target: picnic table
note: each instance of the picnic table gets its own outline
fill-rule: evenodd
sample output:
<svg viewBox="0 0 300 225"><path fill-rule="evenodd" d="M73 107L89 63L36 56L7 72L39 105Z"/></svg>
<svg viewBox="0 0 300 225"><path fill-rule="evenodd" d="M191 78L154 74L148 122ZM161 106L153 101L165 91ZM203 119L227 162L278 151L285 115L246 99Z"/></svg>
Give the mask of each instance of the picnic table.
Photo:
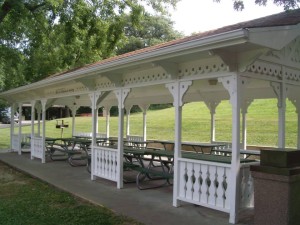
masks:
<svg viewBox="0 0 300 225"><path fill-rule="evenodd" d="M51 138L47 137L45 141L46 141L46 148L50 156L51 160L55 161L60 160L67 160L71 166L84 166L88 164L88 162L90 155L90 146L92 142L91 138L56 138ZM106 140L101 138L96 139L96 144L101 144L106 142Z"/></svg>
<svg viewBox="0 0 300 225"><path fill-rule="evenodd" d="M244 158L249 158L251 156L260 156L260 150L250 150L240 149L240 154L244 155ZM227 156L230 156L232 153L232 149L230 148L226 149L215 149L214 148L213 153L216 154Z"/></svg>
<svg viewBox="0 0 300 225"><path fill-rule="evenodd" d="M193 148L194 152L206 154L211 154L212 151L216 148L218 148L222 146L225 146L225 144L219 143L209 143L191 142L181 142L181 149L185 149L183 148L188 147ZM164 149L167 150L174 150L174 145L175 145L174 141L164 140L154 140L151 142L162 144Z"/></svg>
<svg viewBox="0 0 300 225"><path fill-rule="evenodd" d="M138 149L130 147L124 147L124 157L125 159L124 164L124 168L134 170L138 172L136 179L136 183L137 187L141 190L151 189L161 187L172 184L171 181L173 177L173 153L169 151L156 150L152 148L150 149L144 148ZM163 180L163 182L161 183L148 186L143 185L143 181L155 181L157 180Z"/></svg>

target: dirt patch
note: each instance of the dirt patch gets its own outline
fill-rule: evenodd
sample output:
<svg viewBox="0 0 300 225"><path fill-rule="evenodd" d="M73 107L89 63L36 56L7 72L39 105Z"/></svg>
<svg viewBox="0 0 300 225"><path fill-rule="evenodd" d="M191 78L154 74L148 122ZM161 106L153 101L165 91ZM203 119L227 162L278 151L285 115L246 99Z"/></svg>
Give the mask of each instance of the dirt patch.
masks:
<svg viewBox="0 0 300 225"><path fill-rule="evenodd" d="M25 184L25 182L21 175L21 173L12 168L1 162L0 163L0 183L1 187L3 185L11 184L12 183Z"/></svg>

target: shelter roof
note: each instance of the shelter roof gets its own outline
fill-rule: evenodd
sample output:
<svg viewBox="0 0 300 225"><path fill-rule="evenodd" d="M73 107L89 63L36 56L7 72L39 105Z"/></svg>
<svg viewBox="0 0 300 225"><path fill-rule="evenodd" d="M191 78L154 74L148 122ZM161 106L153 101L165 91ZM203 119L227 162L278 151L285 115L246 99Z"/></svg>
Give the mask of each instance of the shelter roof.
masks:
<svg viewBox="0 0 300 225"><path fill-rule="evenodd" d="M282 26L293 25L300 23L300 9L296 9L298 10L286 11L281 13L268 16L248 21L242 22L235 24L222 27L217 29L211 30L186 37L179 39L163 43L145 48L130 52L117 56L112 57L78 68L77 68L60 73L49 76L49 77L60 76L70 72L83 69L92 66L105 64L113 61L117 61L125 58L143 53L152 52L161 49L170 47L187 42L200 39L205 38L223 33L237 30L253 28L272 27Z"/></svg>

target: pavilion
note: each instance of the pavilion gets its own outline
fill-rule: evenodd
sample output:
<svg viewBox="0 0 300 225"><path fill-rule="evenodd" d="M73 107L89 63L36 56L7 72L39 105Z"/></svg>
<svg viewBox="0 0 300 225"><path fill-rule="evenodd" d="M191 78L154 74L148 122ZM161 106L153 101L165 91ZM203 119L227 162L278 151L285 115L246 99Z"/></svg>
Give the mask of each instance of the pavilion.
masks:
<svg viewBox="0 0 300 225"><path fill-rule="evenodd" d="M278 102L278 148L285 148L285 121L286 101L291 100L298 114L298 135L296 148L300 149L300 9L297 9L217 29L161 44L103 60L80 68L53 75L41 81L0 93L0 98L7 100L14 110L21 108L23 104L31 104L32 115L38 110L38 120L43 121L41 130L35 131L33 121L36 119L32 116L31 149L31 158L38 158L45 162L45 111L52 105L67 105L75 115L79 106L91 106L93 121L92 128L92 165L91 178L102 177L116 182L118 188L123 188L123 170L124 108L128 113L133 105L137 105L144 111L144 122L143 139L146 139L146 112L150 104L173 103L175 111L173 204L176 208L183 201L227 212L231 223L237 223L239 210L253 204L251 199L253 192L252 180L248 165L240 164L240 148L246 147L246 119L247 109L254 99L276 98ZM186 159L181 156L181 140L182 106L187 102L205 102L211 113L211 138L214 142L214 117L216 108L221 101L229 99L232 107L232 119L231 164L216 163ZM118 149L112 149L96 146L95 141L97 133L97 114L99 107L104 107L108 113L112 106L119 106ZM14 125L11 123L11 148L21 153L20 141L22 136L21 125L18 134L14 132ZM102 157L106 157L110 173L101 170ZM191 180L208 180L212 182L191 182ZM109 135L109 122L106 135ZM240 136L241 127L243 131Z"/></svg>

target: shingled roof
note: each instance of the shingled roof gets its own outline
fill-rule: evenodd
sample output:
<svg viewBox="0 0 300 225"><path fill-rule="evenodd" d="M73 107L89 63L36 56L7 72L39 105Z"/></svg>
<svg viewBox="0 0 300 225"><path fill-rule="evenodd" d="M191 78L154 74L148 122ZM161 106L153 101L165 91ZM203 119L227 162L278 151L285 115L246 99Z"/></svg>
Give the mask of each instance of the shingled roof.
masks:
<svg viewBox="0 0 300 225"><path fill-rule="evenodd" d="M163 43L145 48L130 52L117 56L112 57L90 64L77 68L60 73L49 76L48 78L59 76L71 72L98 65L102 65L111 62L120 60L126 58L130 56L134 56L138 55L142 53L146 53L153 52L160 49L167 48L180 44L195 40L197 40L224 33L232 31L250 28L274 27L278 26L295 25L300 23L300 8L295 10L287 11L281 13L268 16L264 17L227 26L222 27L217 29L199 33L194 35L175 40Z"/></svg>

